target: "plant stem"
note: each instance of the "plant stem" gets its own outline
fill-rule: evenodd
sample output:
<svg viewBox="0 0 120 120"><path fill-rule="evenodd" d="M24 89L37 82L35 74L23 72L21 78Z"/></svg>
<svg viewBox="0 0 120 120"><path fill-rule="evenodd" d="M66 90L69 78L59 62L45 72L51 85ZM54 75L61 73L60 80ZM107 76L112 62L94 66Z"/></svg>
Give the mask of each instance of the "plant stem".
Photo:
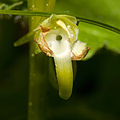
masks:
<svg viewBox="0 0 120 120"><path fill-rule="evenodd" d="M42 55L42 54L35 55L36 46L37 47L38 47L34 41L31 41L30 44L30 74L29 91L29 99L28 116L28 120L44 120L46 119L45 108L45 100L46 92L47 86L46 88L47 77L48 61L47 57ZM44 12L52 12L55 5L55 0L28 0L28 7L31 11ZM44 18L42 17L34 16L30 18L30 24L29 22L30 27L30 31L31 31L37 27L42 22Z"/></svg>
<svg viewBox="0 0 120 120"><path fill-rule="evenodd" d="M0 14L7 14L16 15L31 16L41 16L48 17L54 12L51 13L52 12L47 13L43 12L39 12L33 11L35 12L31 11L27 11L13 10L0 10ZM94 25L101 27L114 32L120 34L120 29L110 25L97 21L85 18L82 18L78 16L76 16L77 20L80 22L82 22ZM66 13L57 13L55 11L54 14L62 15L60 14L64 14ZM66 15L74 16L74 15L70 13L69 15L67 12Z"/></svg>

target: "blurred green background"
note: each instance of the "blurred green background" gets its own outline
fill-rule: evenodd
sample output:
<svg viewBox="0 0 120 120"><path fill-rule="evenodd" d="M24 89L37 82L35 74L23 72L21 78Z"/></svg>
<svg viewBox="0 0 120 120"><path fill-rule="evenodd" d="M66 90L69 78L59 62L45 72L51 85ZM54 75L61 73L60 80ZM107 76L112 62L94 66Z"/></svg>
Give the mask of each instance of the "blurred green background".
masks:
<svg viewBox="0 0 120 120"><path fill-rule="evenodd" d="M76 79L74 82L73 94L71 98L67 101L61 100L59 97L57 92L52 86L47 78L46 82L48 86L45 103L45 108L43 113L47 120L66 120L64 119L71 120L120 120L120 55L111 51L110 51L105 48L103 48L96 53L94 57L86 61L81 61L77 62L77 72ZM28 24L25 18L19 16L1 15L0 18L0 120L27 120L27 106L28 96L29 74L29 45L24 45L18 48L13 47L13 43L26 33L27 33L28 29ZM56 0L56 5L55 10L56 12L71 13L86 18L99 21L116 27L120 28L120 0ZM1 2L5 2L9 4L13 2L19 0L1 0ZM24 5L26 6L26 1Z"/></svg>

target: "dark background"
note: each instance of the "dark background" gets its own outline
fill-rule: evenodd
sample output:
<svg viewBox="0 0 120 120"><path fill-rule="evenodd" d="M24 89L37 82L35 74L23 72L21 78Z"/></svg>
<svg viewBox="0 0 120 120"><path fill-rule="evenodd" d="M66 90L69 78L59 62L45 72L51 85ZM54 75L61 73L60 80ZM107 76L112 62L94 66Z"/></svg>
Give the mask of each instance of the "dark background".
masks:
<svg viewBox="0 0 120 120"><path fill-rule="evenodd" d="M56 120L60 119L79 120L120 120L120 55L111 51L110 51L105 48L103 48L96 53L94 57L86 61L81 61L77 62L77 74L76 79L74 82L73 95L68 101L64 101L58 98L54 99L54 93L49 94L53 94L53 98L56 103L50 101L45 105L52 106L57 106L51 111L49 111L50 117L48 115L48 120ZM25 18L19 16L1 15L0 18L0 120L27 120L27 103L28 99L29 69L29 45L24 45L18 48L13 47L13 43L26 33L28 30L28 24ZM78 15L82 17L92 19L106 23L116 27L120 28L120 1L118 0L73 0L57 0L57 2L55 10L58 12L63 12L65 13L70 12L74 14ZM68 107L62 107L58 110L57 108L58 105L60 107L61 104ZM50 84L51 91L57 93L55 91ZM10 0L6 0L6 3L13 3Z"/></svg>

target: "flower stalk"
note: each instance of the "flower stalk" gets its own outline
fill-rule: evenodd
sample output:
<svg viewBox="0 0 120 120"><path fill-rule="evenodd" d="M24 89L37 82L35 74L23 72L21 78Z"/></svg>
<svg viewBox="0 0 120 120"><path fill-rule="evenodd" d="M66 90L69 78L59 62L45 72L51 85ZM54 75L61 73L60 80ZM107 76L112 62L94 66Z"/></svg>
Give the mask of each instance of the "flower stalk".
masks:
<svg viewBox="0 0 120 120"><path fill-rule="evenodd" d="M45 68L48 67L48 62L47 58L42 55L35 55L36 52L38 47L34 41L33 39L31 42L30 40L30 74L29 91L28 109L28 120L44 120L46 119L45 106L46 86L47 88L46 81L47 77L46 74L47 72ZM54 8L55 4L55 0L28 0L28 7L30 11L41 12L52 12ZM30 32L34 30L45 18L45 17L36 16L32 16L30 19L29 24L30 28ZM43 68L45 69L40 69Z"/></svg>

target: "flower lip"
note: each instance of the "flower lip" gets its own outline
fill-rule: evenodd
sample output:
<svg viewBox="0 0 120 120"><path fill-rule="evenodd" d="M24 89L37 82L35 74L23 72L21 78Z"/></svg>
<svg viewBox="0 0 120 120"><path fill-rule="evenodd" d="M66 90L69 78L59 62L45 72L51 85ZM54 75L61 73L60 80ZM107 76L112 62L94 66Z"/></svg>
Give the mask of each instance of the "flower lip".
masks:
<svg viewBox="0 0 120 120"><path fill-rule="evenodd" d="M70 51L70 45L68 36L66 32L67 31L65 31L61 28L60 28L56 30L51 30L50 32L46 34L45 39L49 47L53 52L54 55L60 55L61 53L61 55L65 54L65 52L69 49Z"/></svg>

